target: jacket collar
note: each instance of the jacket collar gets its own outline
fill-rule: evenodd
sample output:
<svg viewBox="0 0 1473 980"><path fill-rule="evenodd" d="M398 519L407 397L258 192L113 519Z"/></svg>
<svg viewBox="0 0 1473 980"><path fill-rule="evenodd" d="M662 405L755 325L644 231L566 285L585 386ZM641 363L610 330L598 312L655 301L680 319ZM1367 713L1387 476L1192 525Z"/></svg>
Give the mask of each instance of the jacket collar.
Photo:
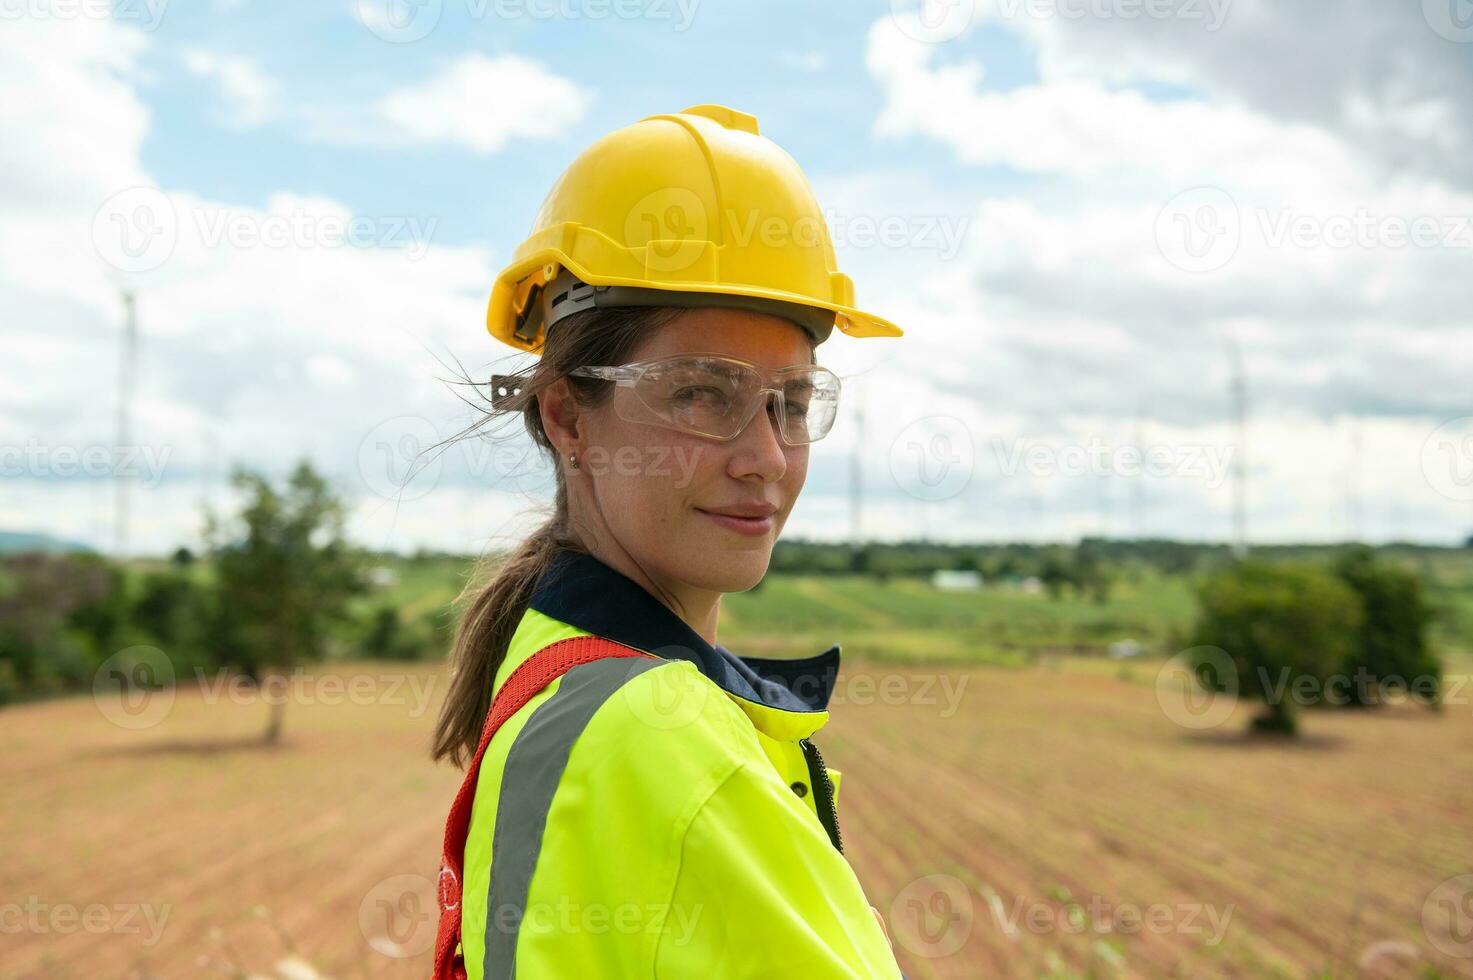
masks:
<svg viewBox="0 0 1473 980"><path fill-rule="evenodd" d="M585 631L669 659L689 659L704 674L757 717L772 719L771 711L820 715L797 727L822 726L839 668L840 647L837 643L818 655L794 660L741 657L719 643L713 647L666 606L631 579L591 555L565 548L557 550L534 590L529 605L541 613Z"/></svg>

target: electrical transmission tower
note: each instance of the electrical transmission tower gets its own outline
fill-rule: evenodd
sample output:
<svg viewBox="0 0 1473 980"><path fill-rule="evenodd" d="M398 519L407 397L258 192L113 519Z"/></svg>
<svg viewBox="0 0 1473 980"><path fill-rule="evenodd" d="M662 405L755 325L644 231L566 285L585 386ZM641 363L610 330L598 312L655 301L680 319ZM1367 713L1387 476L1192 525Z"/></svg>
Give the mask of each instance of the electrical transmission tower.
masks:
<svg viewBox="0 0 1473 980"><path fill-rule="evenodd" d="M1236 449L1233 466L1233 503L1232 507L1233 535L1232 547L1235 554L1241 558L1248 554L1247 521L1246 427L1248 412L1248 400L1244 368L1241 352L1235 339L1228 337L1228 360L1231 373L1230 389L1233 403L1236 437Z"/></svg>
<svg viewBox="0 0 1473 980"><path fill-rule="evenodd" d="M130 496L131 483L123 465L131 442L131 404L133 396L137 349L136 294L125 287L121 293L124 310L124 331L120 362L116 439L113 476L114 490L114 532L116 557L121 560L127 557L129 545Z"/></svg>

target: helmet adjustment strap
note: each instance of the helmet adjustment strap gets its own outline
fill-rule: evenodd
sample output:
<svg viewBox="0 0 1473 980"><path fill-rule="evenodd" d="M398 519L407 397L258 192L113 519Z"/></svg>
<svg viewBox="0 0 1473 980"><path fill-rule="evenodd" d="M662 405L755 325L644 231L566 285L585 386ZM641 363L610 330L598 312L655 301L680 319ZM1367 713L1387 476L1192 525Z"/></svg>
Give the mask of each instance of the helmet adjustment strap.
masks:
<svg viewBox="0 0 1473 980"><path fill-rule="evenodd" d="M539 323L549 330L558 322L570 315L589 309L633 306L708 307L739 309L782 317L796 324L807 333L816 345L828 338L836 321L836 313L830 310L767 298L710 292L682 291L615 285L592 285L582 281L570 269L564 268L541 290ZM535 327L527 342L535 337ZM522 336L519 325L517 336Z"/></svg>

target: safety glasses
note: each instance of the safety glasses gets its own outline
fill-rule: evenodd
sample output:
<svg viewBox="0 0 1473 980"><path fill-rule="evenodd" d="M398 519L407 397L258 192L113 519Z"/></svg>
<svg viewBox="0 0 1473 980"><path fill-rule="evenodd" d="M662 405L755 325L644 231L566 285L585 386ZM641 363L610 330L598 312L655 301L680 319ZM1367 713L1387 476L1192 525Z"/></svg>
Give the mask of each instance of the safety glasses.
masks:
<svg viewBox="0 0 1473 980"><path fill-rule="evenodd" d="M830 431L836 414L841 381L830 370L814 365L792 367L771 371L751 362L717 353L693 353L615 366L584 365L570 371L571 375L614 381L621 390L613 400L617 416L628 421L657 425L727 442L742 432L760 406L766 406L768 393L774 394L780 435L787 445L804 445L821 439Z"/></svg>

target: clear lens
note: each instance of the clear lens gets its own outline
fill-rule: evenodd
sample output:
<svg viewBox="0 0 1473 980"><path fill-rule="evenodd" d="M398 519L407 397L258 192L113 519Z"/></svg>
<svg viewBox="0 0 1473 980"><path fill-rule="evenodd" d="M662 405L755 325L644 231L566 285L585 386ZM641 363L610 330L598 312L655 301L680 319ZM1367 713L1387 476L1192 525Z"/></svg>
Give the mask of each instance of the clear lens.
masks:
<svg viewBox="0 0 1473 980"><path fill-rule="evenodd" d="M839 389L838 378L826 369L815 367L786 375L782 387L786 409L786 431L788 441L795 443L811 442L823 438L831 428L837 412Z"/></svg>
<svg viewBox="0 0 1473 980"><path fill-rule="evenodd" d="M650 367L641 377L635 391L644 403L659 416L681 428L722 438L735 434L741 412L755 395L760 381L755 372L738 364L710 358L690 358L667 361Z"/></svg>
<svg viewBox="0 0 1473 980"><path fill-rule="evenodd" d="M614 403L619 416L631 421L655 424L725 440L736 436L761 406L766 408L770 398L768 387L781 393L782 405L773 404L784 440L791 445L805 444L822 438L830 430L836 414L839 389L838 377L821 367L795 367L776 373L770 384L756 368L732 359L704 356L686 356L655 362L644 369L632 391L619 392Z"/></svg>

